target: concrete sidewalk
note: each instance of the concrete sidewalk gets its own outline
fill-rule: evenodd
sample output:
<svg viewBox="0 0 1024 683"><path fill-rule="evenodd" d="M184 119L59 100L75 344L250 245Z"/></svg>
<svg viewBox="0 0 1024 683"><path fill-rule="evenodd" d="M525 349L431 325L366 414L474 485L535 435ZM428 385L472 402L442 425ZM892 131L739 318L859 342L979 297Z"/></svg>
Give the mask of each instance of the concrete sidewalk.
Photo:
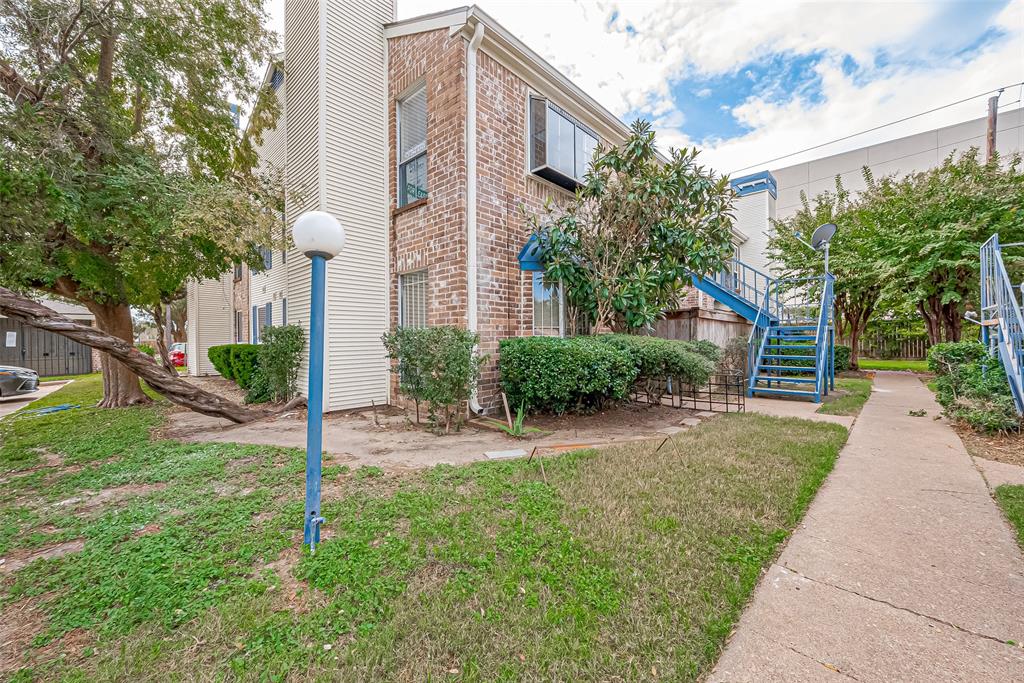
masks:
<svg viewBox="0 0 1024 683"><path fill-rule="evenodd" d="M856 422L838 463L781 555L763 578L709 681L1024 681L1024 561L1009 527L996 506L983 479L955 433L946 423L930 418L941 411L929 391L913 374L878 372L874 392ZM929 417L910 417L911 409L926 409Z"/></svg>

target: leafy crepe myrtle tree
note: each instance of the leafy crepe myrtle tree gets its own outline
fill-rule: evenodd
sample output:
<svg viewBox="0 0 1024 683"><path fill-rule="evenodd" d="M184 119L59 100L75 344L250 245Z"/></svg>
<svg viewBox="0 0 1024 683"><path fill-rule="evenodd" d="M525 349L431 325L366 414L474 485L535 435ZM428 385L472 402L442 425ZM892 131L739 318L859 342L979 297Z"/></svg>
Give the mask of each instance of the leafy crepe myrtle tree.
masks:
<svg viewBox="0 0 1024 683"><path fill-rule="evenodd" d="M254 144L277 116L276 97L260 97L262 81L256 67L270 57L276 39L265 27L261 0L79 0L0 0L0 189L0 284L16 293L54 295L81 303L95 315L99 330L124 341L132 341L131 305L151 311L177 297L188 279L217 277L237 261L259 266L259 245L278 244L283 238L279 219L282 193L277 173L257 168ZM103 407L147 402L135 371L105 352ZM250 118L249 135L239 135L229 101L258 102Z"/></svg>
<svg viewBox="0 0 1024 683"><path fill-rule="evenodd" d="M577 312L587 317L597 329L630 330L649 328L666 312L679 304L692 272L702 277L720 270L731 255L732 197L727 178L718 176L696 163L697 149L672 150L668 160L659 159L650 122L639 120L632 124L630 135L620 147L597 151L583 184L565 207L559 210L550 204L542 215L527 218L538 238L540 260L545 266L545 280L562 283L567 300Z"/></svg>

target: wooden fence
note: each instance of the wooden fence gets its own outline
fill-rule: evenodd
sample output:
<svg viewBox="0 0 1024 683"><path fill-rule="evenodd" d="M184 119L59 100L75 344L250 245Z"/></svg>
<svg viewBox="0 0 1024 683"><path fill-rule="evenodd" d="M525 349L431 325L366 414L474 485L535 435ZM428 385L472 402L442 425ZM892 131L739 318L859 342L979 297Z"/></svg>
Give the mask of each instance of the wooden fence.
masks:
<svg viewBox="0 0 1024 683"><path fill-rule="evenodd" d="M876 335L862 337L859 341L858 350L860 357L883 359L895 359L922 360L927 358L927 351L929 347L928 338L924 336L920 337L911 337Z"/></svg>

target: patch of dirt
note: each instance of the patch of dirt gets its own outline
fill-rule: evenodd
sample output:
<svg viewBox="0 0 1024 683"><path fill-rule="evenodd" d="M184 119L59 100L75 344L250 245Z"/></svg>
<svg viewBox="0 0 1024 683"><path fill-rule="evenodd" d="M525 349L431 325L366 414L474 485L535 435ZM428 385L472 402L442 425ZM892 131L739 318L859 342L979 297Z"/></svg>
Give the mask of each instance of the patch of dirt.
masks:
<svg viewBox="0 0 1024 683"><path fill-rule="evenodd" d="M84 659L83 654L85 650L94 646L97 640L94 634L81 628L76 628L38 650L38 654L33 658L39 661L46 661L62 657L67 664L74 664Z"/></svg>
<svg viewBox="0 0 1024 683"><path fill-rule="evenodd" d="M132 484L95 491L84 491L73 497L55 503L53 507L71 507L77 512L90 512L109 504L116 503L135 497L142 496L166 488L167 483L155 483L153 484Z"/></svg>
<svg viewBox="0 0 1024 683"><path fill-rule="evenodd" d="M446 584L453 574L452 568L448 565L435 561L431 561L426 563L411 574L408 581L406 593L410 595L433 592L441 588Z"/></svg>
<svg viewBox="0 0 1024 683"><path fill-rule="evenodd" d="M46 596L34 596L6 605L0 613L0 678L8 679L8 675L13 673L26 666L30 666L32 662L27 656L31 648L32 640L46 629L47 617L41 606Z"/></svg>
<svg viewBox="0 0 1024 683"><path fill-rule="evenodd" d="M0 574L7 575L11 574L39 559L56 559L72 553L79 552L84 548L85 543L84 539L76 539L66 542L32 550L15 550L0 562Z"/></svg>
<svg viewBox="0 0 1024 683"><path fill-rule="evenodd" d="M296 578L294 572L301 558L300 544L296 543L291 547L283 551L277 559L260 567L257 574L261 574L266 570L272 570L278 579L278 585L272 589L278 591L274 599L275 609L285 609L304 614L320 604L319 591L311 590L306 583Z"/></svg>
<svg viewBox="0 0 1024 683"><path fill-rule="evenodd" d="M953 425L968 451L973 456L1018 466L1024 466L1024 434L988 435L982 435L975 432L968 427Z"/></svg>
<svg viewBox="0 0 1024 683"><path fill-rule="evenodd" d="M159 524L155 523L151 523L144 526L133 534L133 538L138 538L144 536L154 534L160 532L162 528Z"/></svg>

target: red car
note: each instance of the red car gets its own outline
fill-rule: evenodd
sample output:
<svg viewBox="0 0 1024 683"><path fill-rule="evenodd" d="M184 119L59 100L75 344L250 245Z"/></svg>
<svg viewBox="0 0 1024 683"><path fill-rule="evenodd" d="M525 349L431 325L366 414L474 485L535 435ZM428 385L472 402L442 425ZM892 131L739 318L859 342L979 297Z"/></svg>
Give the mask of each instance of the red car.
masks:
<svg viewBox="0 0 1024 683"><path fill-rule="evenodd" d="M185 343L173 343L169 350L169 358L176 367L184 367L186 363Z"/></svg>

